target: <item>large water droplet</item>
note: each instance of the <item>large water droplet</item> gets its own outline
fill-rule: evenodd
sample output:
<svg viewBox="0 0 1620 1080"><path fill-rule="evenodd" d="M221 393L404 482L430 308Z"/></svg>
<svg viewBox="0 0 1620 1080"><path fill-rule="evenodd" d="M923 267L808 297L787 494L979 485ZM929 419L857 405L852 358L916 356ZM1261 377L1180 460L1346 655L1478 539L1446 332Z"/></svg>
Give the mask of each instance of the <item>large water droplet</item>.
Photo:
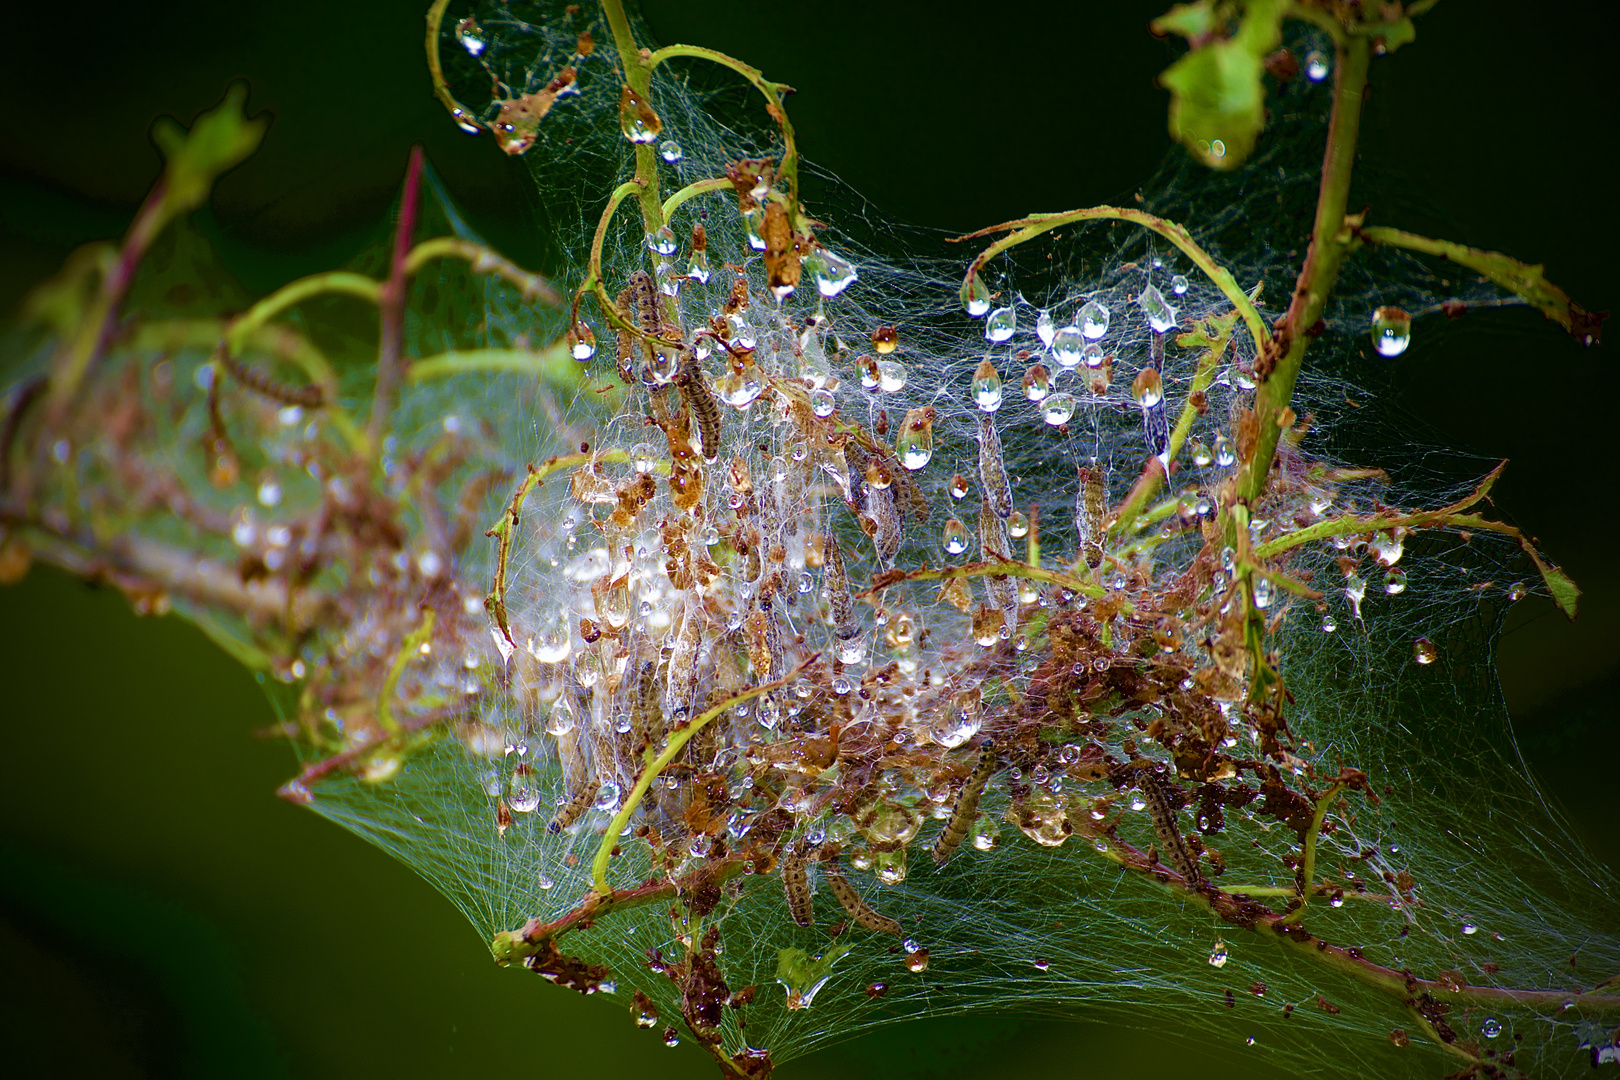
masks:
<svg viewBox="0 0 1620 1080"><path fill-rule="evenodd" d="M1189 282L1186 276L1182 275L1174 275L1171 280L1171 288L1174 295L1179 297L1185 295L1189 288Z"/></svg>
<svg viewBox="0 0 1620 1080"><path fill-rule="evenodd" d="M1110 314L1108 308L1094 300L1086 303L1079 311L1076 322L1085 338L1094 341L1104 336L1108 330Z"/></svg>
<svg viewBox="0 0 1620 1080"><path fill-rule="evenodd" d="M743 213L746 239L750 248L757 251L764 251L766 247L766 242L763 236L764 212L762 208L756 207Z"/></svg>
<svg viewBox="0 0 1620 1080"><path fill-rule="evenodd" d="M1215 464L1219 467L1229 467L1235 463L1235 454L1228 439L1223 435L1218 435L1215 442Z"/></svg>
<svg viewBox="0 0 1620 1080"><path fill-rule="evenodd" d="M823 389L818 389L810 392L809 396L813 411L816 416L822 418L830 417L836 409L836 403L833 393Z"/></svg>
<svg viewBox="0 0 1620 1080"><path fill-rule="evenodd" d="M672 140L667 140L659 145L659 154L666 163L675 163L680 161L683 155L682 149L678 143Z"/></svg>
<svg viewBox="0 0 1620 1080"><path fill-rule="evenodd" d="M568 336L571 353L574 359L582 362L587 361L593 357L596 351L595 335L591 327L580 321L569 332Z"/></svg>
<svg viewBox="0 0 1620 1080"><path fill-rule="evenodd" d="M988 358L980 362L974 373L971 386L973 400L978 409L986 413L993 413L999 409L1003 396L1002 382L994 366Z"/></svg>
<svg viewBox="0 0 1620 1080"><path fill-rule="evenodd" d="M921 973L927 969L929 961L929 954L927 948L919 948L907 954L905 961L906 968L913 973Z"/></svg>
<svg viewBox="0 0 1620 1080"><path fill-rule="evenodd" d="M1046 423L1053 426L1064 424L1073 416L1076 406L1076 402L1072 395L1065 393L1051 394L1043 403L1042 414Z"/></svg>
<svg viewBox="0 0 1620 1080"><path fill-rule="evenodd" d="M932 427L907 424L896 439L896 449L905 468L915 471L924 467L930 459L933 451Z"/></svg>
<svg viewBox="0 0 1620 1080"><path fill-rule="evenodd" d="M1033 402L1040 402L1048 395L1050 387L1050 376L1044 365L1036 364L1027 369L1022 380L1023 393L1027 399Z"/></svg>
<svg viewBox="0 0 1620 1080"><path fill-rule="evenodd" d="M538 787L526 781L513 789L508 800L508 806L515 813L530 813L536 810L540 804L541 798Z"/></svg>
<svg viewBox="0 0 1620 1080"><path fill-rule="evenodd" d="M1055 334L1055 327L1049 312L1042 309L1038 314L1036 325L1037 336L1044 346L1051 347Z"/></svg>
<svg viewBox="0 0 1620 1080"><path fill-rule="evenodd" d="M877 384L878 388L885 392L896 393L905 387L907 379L907 371L904 365L897 361L878 361L877 366L878 379Z"/></svg>
<svg viewBox="0 0 1620 1080"><path fill-rule="evenodd" d="M1399 595L1407 589L1407 578L1405 572L1399 568L1392 568L1386 573L1384 581L1384 591L1389 595Z"/></svg>
<svg viewBox="0 0 1620 1080"><path fill-rule="evenodd" d="M1320 82L1326 78L1330 70L1330 65L1326 56L1320 51L1312 50L1305 58L1304 68L1307 78L1313 82Z"/></svg>
<svg viewBox="0 0 1620 1080"><path fill-rule="evenodd" d="M1007 518L1006 525L1010 536L1014 538L1022 538L1028 535L1030 528L1029 520L1026 515L1019 511L1015 511Z"/></svg>
<svg viewBox="0 0 1620 1080"><path fill-rule="evenodd" d="M1332 633L1336 631L1338 627L1337 621L1331 613L1327 613L1323 615L1321 622L1321 628L1324 633Z"/></svg>
<svg viewBox="0 0 1620 1080"><path fill-rule="evenodd" d="M991 298L989 289L978 276L974 275L971 279L967 280L962 288L961 297L965 312L971 317L977 318L983 316L990 310Z"/></svg>
<svg viewBox="0 0 1620 1080"><path fill-rule="evenodd" d="M1016 328L1016 315L1012 307L1003 307L991 312L985 327L985 338L994 344L1007 341L1014 335Z"/></svg>
<svg viewBox="0 0 1620 1080"><path fill-rule="evenodd" d="M1481 1024L1480 1031L1481 1035L1487 1039L1494 1039L1500 1036L1502 1032L1502 1025L1495 1017L1486 1017Z"/></svg>
<svg viewBox="0 0 1620 1080"><path fill-rule="evenodd" d="M836 296L857 279L857 270L851 262L824 248L818 248L807 261L819 293L828 298Z"/></svg>
<svg viewBox="0 0 1620 1080"><path fill-rule="evenodd" d="M640 95L628 86L621 91L620 110L620 124L623 135L632 143L645 144L653 142L662 129L661 120Z"/></svg>
<svg viewBox="0 0 1620 1080"><path fill-rule="evenodd" d="M1410 344L1411 330L1411 318L1402 308L1391 306L1377 308L1372 317L1372 333L1375 350L1382 356L1393 357L1401 355Z"/></svg>
<svg viewBox="0 0 1620 1080"><path fill-rule="evenodd" d="M1176 325L1177 310L1169 305L1156 286L1149 285L1138 298L1137 302L1147 319L1150 327L1154 332L1162 334L1167 332Z"/></svg>
<svg viewBox="0 0 1620 1080"><path fill-rule="evenodd" d="M1133 397L1139 406L1145 409L1158 405L1163 399L1162 381L1157 370L1153 368L1147 368L1140 372L1133 382L1132 391Z"/></svg>
<svg viewBox="0 0 1620 1080"><path fill-rule="evenodd" d="M968 535L964 523L954 518L947 521L943 529L942 543L945 551L953 555L960 554L967 550L968 544Z"/></svg>
<svg viewBox="0 0 1620 1080"><path fill-rule="evenodd" d="M659 255L671 255L678 249L678 241L673 230L666 225L661 227L647 237L647 244L650 250Z"/></svg>
<svg viewBox="0 0 1620 1080"><path fill-rule="evenodd" d="M1053 335L1052 346L1052 358L1064 368L1073 368L1079 365L1084 355L1086 340L1081 328L1077 326L1067 326L1060 329Z"/></svg>

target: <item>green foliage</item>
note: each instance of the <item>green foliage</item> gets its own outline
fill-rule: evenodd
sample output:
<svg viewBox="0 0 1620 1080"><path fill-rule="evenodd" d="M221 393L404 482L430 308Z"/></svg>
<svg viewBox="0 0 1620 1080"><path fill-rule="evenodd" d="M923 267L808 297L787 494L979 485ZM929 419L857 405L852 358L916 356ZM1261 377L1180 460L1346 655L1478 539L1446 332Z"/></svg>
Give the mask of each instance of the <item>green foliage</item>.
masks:
<svg viewBox="0 0 1620 1080"><path fill-rule="evenodd" d="M1204 0L1196 5L1179 5L1151 25L1156 34L1179 33L1194 47L1160 75L1160 82L1171 94L1169 125L1171 135L1208 167L1225 170L1235 169L1250 157L1265 121L1264 59L1281 43L1281 23L1287 7L1285 0L1248 0L1230 33L1222 36L1237 13L1224 3L1218 9L1214 0Z"/></svg>

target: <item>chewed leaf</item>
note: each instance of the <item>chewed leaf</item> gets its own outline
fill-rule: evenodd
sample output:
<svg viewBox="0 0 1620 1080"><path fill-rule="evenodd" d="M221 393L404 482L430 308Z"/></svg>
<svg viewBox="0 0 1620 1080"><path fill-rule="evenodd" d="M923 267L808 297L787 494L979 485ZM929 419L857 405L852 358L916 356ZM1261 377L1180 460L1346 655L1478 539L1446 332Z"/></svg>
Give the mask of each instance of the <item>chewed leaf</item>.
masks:
<svg viewBox="0 0 1620 1080"><path fill-rule="evenodd" d="M1581 592L1574 582L1559 568L1548 564L1527 540L1522 540L1524 549L1530 556L1548 589L1555 604L1571 621L1576 617L1579 597Z"/></svg>
<svg viewBox="0 0 1620 1080"><path fill-rule="evenodd" d="M1241 23L1231 37L1202 44L1193 36L1193 49L1160 75L1160 84L1172 93L1168 122L1171 134L1207 166L1224 170L1238 167L1251 153L1265 120L1263 73L1263 58L1279 45L1283 5L1275 0L1259 0L1248 5ZM1183 33L1198 29L1198 21L1190 19L1186 8L1180 6L1154 25L1155 31Z"/></svg>

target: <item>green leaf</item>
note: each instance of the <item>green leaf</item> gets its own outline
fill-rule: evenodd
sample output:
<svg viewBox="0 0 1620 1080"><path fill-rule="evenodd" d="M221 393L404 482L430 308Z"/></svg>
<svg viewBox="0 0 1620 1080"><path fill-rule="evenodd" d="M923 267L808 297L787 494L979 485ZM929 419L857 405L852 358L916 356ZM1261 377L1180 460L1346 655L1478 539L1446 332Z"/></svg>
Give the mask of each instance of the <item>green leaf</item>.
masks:
<svg viewBox="0 0 1620 1080"><path fill-rule="evenodd" d="M1531 558L1548 589L1555 604L1569 619L1573 620L1577 614L1578 602L1581 592L1574 582L1560 569L1547 563L1527 540L1521 537L1521 545Z"/></svg>
<svg viewBox="0 0 1620 1080"><path fill-rule="evenodd" d="M213 109L200 114L189 131L171 118L163 117L153 125L152 136L166 159L164 202L169 215L196 209L206 201L216 178L255 153L268 125L266 120L246 117L242 110L248 90L244 83L238 82L230 85L223 101Z"/></svg>
<svg viewBox="0 0 1620 1080"><path fill-rule="evenodd" d="M1208 40L1215 32L1221 21L1216 15L1212 0L1201 0L1191 4L1176 4L1166 14L1150 22L1150 32L1161 37L1173 33L1183 37L1196 46Z"/></svg>
<svg viewBox="0 0 1620 1080"><path fill-rule="evenodd" d="M1250 155L1264 122L1263 58L1279 45L1283 5L1280 0L1248 0L1240 26L1231 37L1197 46L1161 74L1159 81L1172 95L1169 113L1170 133L1205 164L1223 170L1236 168ZM1194 25L1192 18L1177 8L1167 15L1168 27Z"/></svg>

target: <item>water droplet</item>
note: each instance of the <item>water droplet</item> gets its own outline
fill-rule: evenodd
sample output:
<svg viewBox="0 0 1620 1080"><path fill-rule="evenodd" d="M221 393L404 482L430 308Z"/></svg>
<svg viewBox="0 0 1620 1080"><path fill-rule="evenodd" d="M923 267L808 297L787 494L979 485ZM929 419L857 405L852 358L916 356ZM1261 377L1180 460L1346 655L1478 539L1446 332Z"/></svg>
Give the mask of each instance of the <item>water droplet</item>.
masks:
<svg viewBox="0 0 1620 1080"><path fill-rule="evenodd" d="M1328 59L1322 52L1313 50L1305 58L1304 70L1308 79L1313 82L1320 82L1326 78L1330 70L1330 65Z"/></svg>
<svg viewBox="0 0 1620 1080"><path fill-rule="evenodd" d="M1321 622L1321 628L1324 633L1334 633L1338 627L1337 621L1331 613L1323 615Z"/></svg>
<svg viewBox="0 0 1620 1080"><path fill-rule="evenodd" d="M1470 922L1464 921L1460 927L1462 933L1469 936L1474 935L1477 931L1477 926Z"/></svg>
<svg viewBox="0 0 1620 1080"><path fill-rule="evenodd" d="M895 351L898 346L898 334L896 328L891 325L883 325L874 329L871 334L871 342L875 351L881 355L886 355Z"/></svg>
<svg viewBox="0 0 1620 1080"><path fill-rule="evenodd" d="M724 401L737 409L745 409L755 401L764 390L764 381L758 377L757 369L749 366L740 372L730 372L715 381L715 387Z"/></svg>
<svg viewBox="0 0 1620 1080"><path fill-rule="evenodd" d="M557 736L565 735L573 731L576 725L576 718L573 708L560 698L552 705L544 726L547 733Z"/></svg>
<svg viewBox="0 0 1620 1080"><path fill-rule="evenodd" d="M1414 639L1414 660L1421 665L1432 664L1438 657L1438 649L1432 642L1425 638Z"/></svg>
<svg viewBox="0 0 1620 1080"><path fill-rule="evenodd" d="M812 390L809 396L813 411L816 416L822 418L830 417L836 409L836 402L833 394L825 389Z"/></svg>
<svg viewBox="0 0 1620 1080"><path fill-rule="evenodd" d="M475 18L469 17L459 23L457 29L457 36L458 40L465 50L472 56L477 57L485 50L486 43L481 30Z"/></svg>
<svg viewBox="0 0 1620 1080"><path fill-rule="evenodd" d="M1044 958L1037 958L1032 961L1032 965L1037 971L1046 972L1049 968L1049 962Z"/></svg>
<svg viewBox="0 0 1620 1080"><path fill-rule="evenodd" d="M614 810L618 807L620 796L619 786L615 781L609 780L603 782L602 786L597 795L594 805L598 811L609 812Z"/></svg>
<svg viewBox="0 0 1620 1080"><path fill-rule="evenodd" d="M1055 334L1055 327L1049 312L1042 309L1037 315L1036 330L1037 336L1044 346L1050 347L1053 343Z"/></svg>
<svg viewBox="0 0 1620 1080"><path fill-rule="evenodd" d="M1407 577L1404 571L1399 568L1392 568L1386 573L1384 581L1384 591L1389 595L1399 595L1407 589Z"/></svg>
<svg viewBox="0 0 1620 1080"><path fill-rule="evenodd" d="M1361 606L1366 590L1366 583L1353 571L1346 575L1344 589L1346 598L1351 608L1353 616L1358 620L1362 619Z"/></svg>
<svg viewBox="0 0 1620 1080"><path fill-rule="evenodd" d="M1049 425L1056 426L1066 423L1073 416L1076 406L1076 401L1072 396L1066 393L1059 393L1048 396L1043 403L1042 413L1044 421Z"/></svg>
<svg viewBox="0 0 1620 1080"><path fill-rule="evenodd" d="M1207 960L1211 966L1219 968L1225 965L1229 957L1227 946L1222 940L1217 940Z"/></svg>
<svg viewBox="0 0 1620 1080"><path fill-rule="evenodd" d="M762 208L756 207L743 213L746 239L750 248L757 251L763 251L767 247L762 232L764 221L764 212Z"/></svg>
<svg viewBox="0 0 1620 1080"><path fill-rule="evenodd" d="M620 121L621 131L627 140L636 144L647 144L655 141L662 128L661 120L640 95L626 85L621 92L620 109Z"/></svg>
<svg viewBox="0 0 1620 1080"><path fill-rule="evenodd" d="M278 505L281 500L282 492L279 483L272 479L267 479L259 485L257 492L257 499L260 504L268 508Z"/></svg>
<svg viewBox="0 0 1620 1080"><path fill-rule="evenodd" d="M835 677L832 681L832 689L835 694L839 696L845 696L851 692L852 688L851 681L846 677L841 675Z"/></svg>
<svg viewBox="0 0 1620 1080"><path fill-rule="evenodd" d="M1502 1025L1495 1017L1486 1017L1482 1023L1480 1028L1480 1032L1483 1037L1487 1039L1494 1039L1500 1036L1502 1032Z"/></svg>
<svg viewBox="0 0 1620 1080"><path fill-rule="evenodd" d="M897 361L878 361L878 388L884 392L893 393L900 391L906 385L907 377L907 371L904 365Z"/></svg>
<svg viewBox="0 0 1620 1080"><path fill-rule="evenodd" d="M867 647L865 637L857 636L839 644L837 651L839 661L844 664L849 665L861 664L867 657Z"/></svg>
<svg viewBox="0 0 1620 1080"><path fill-rule="evenodd" d="M1387 532L1378 532L1368 545L1378 562L1385 567L1391 567L1400 561L1404 551L1404 542L1402 538Z"/></svg>
<svg viewBox="0 0 1620 1080"><path fill-rule="evenodd" d="M1372 318L1372 332L1374 347L1379 354L1385 357L1401 356L1410 344L1411 330L1411 318L1403 309L1393 306L1384 306L1376 309Z"/></svg>
<svg viewBox="0 0 1620 1080"><path fill-rule="evenodd" d="M1200 467L1205 467L1211 464L1213 457L1207 446L1202 441L1193 441L1188 448L1188 454L1194 465Z"/></svg>
<svg viewBox="0 0 1620 1080"><path fill-rule="evenodd" d="M1151 367L1141 370L1133 382L1132 389L1133 400L1144 409L1149 409L1159 404L1163 399L1162 381L1157 370Z"/></svg>
<svg viewBox="0 0 1620 1080"><path fill-rule="evenodd" d="M508 806L514 813L530 813L537 809L541 800L540 794L537 787L526 782L513 789L508 800Z"/></svg>
<svg viewBox="0 0 1620 1080"><path fill-rule="evenodd" d="M973 400L978 409L986 413L992 413L998 410L1002 402L1003 393L1001 380L994 366L988 358L980 362L974 373L971 385Z"/></svg>
<svg viewBox="0 0 1620 1080"><path fill-rule="evenodd" d="M693 250L687 269L687 276L701 284L706 283L712 275L706 250Z"/></svg>
<svg viewBox="0 0 1620 1080"><path fill-rule="evenodd" d="M1082 330L1076 326L1065 326L1054 334L1052 344L1052 358L1064 368L1075 368L1083 358L1086 340Z"/></svg>
<svg viewBox="0 0 1620 1080"><path fill-rule="evenodd" d="M896 450L905 469L914 471L923 468L931 458L934 444L932 427L931 408L910 411L896 439Z"/></svg>
<svg viewBox="0 0 1620 1080"><path fill-rule="evenodd" d="M1344 897L1342 891L1335 891L1333 895L1329 898L1329 906L1336 909L1342 907L1344 903Z"/></svg>
<svg viewBox="0 0 1620 1080"><path fill-rule="evenodd" d="M1025 397L1032 402L1040 402L1048 395L1050 387L1050 376L1044 365L1036 364L1027 369L1022 380L1022 386Z"/></svg>
<svg viewBox="0 0 1620 1080"><path fill-rule="evenodd" d="M948 490L953 499L959 500L965 497L969 489L969 485L967 479L959 473L953 476Z"/></svg>
<svg viewBox="0 0 1620 1080"><path fill-rule="evenodd" d="M973 832L972 843L975 850L982 851L990 851L996 847L999 837L999 828L994 821L987 817L982 817L977 820Z"/></svg>
<svg viewBox="0 0 1620 1080"><path fill-rule="evenodd" d="M1530 593L1524 581L1514 582L1510 587L1507 594L1510 602L1517 602L1525 598Z"/></svg>
<svg viewBox="0 0 1620 1080"><path fill-rule="evenodd" d="M1252 587L1254 604L1256 608L1263 609L1269 607L1272 599L1272 585L1268 579L1256 576L1253 581Z"/></svg>
<svg viewBox="0 0 1620 1080"><path fill-rule="evenodd" d="M1009 340L1014 334L1016 329L1016 315L1012 307L1003 307L991 312L985 326L985 338L994 344Z"/></svg>
<svg viewBox="0 0 1620 1080"><path fill-rule="evenodd" d="M681 1040L679 1034L673 1026L668 1026L664 1029L663 1036L663 1043L668 1047L674 1048L679 1046Z"/></svg>
<svg viewBox="0 0 1620 1080"><path fill-rule="evenodd" d="M680 161L683 155L682 149L678 143L672 140L666 140L659 145L659 154L666 163L675 163Z"/></svg>
<svg viewBox="0 0 1620 1080"><path fill-rule="evenodd" d="M964 523L953 517L944 524L942 542L945 551L949 554L960 554L967 550L968 544L968 535Z"/></svg>
<svg viewBox="0 0 1620 1080"><path fill-rule="evenodd" d="M1183 296L1188 290L1189 286L1189 282L1186 276L1182 275L1174 275L1171 280L1171 285L1172 293L1176 296Z"/></svg>
<svg viewBox="0 0 1620 1080"><path fill-rule="evenodd" d="M678 249L678 241L672 229L667 226L663 226L647 236L647 245L650 250L659 255L671 255Z"/></svg>
<svg viewBox="0 0 1620 1080"><path fill-rule="evenodd" d="M1101 368L1105 359L1103 351L1097 344L1093 343L1087 345L1082 353L1082 361L1087 368L1094 370Z"/></svg>
<svg viewBox="0 0 1620 1080"><path fill-rule="evenodd" d="M1235 463L1235 454L1228 439L1223 435L1216 437L1215 446L1215 464L1220 467L1229 467Z"/></svg>
<svg viewBox="0 0 1620 1080"><path fill-rule="evenodd" d="M851 262L824 248L817 248L806 261L821 296L830 298L836 296L858 278L857 269Z"/></svg>
<svg viewBox="0 0 1620 1080"><path fill-rule="evenodd" d="M990 310L991 302L990 290L976 274L965 282L962 290L961 297L966 314L975 318L982 317Z"/></svg>
<svg viewBox="0 0 1620 1080"><path fill-rule="evenodd" d="M1156 333L1164 334L1176 326L1177 310L1169 305L1156 286L1150 285L1143 290L1137 301L1148 321L1150 328Z"/></svg>
<svg viewBox="0 0 1620 1080"><path fill-rule="evenodd" d="M1009 534L1014 538L1022 538L1028 535L1030 528L1028 518L1021 512L1016 511L1008 517L1006 524Z"/></svg>
<svg viewBox="0 0 1620 1080"><path fill-rule="evenodd" d="M1110 314L1107 307L1092 299L1079 310L1076 321L1085 339L1094 341L1104 336L1108 330Z"/></svg>
<svg viewBox="0 0 1620 1080"><path fill-rule="evenodd" d="M929 954L927 948L918 948L908 953L905 960L905 965L908 970L914 973L921 973L927 969L929 961Z"/></svg>

